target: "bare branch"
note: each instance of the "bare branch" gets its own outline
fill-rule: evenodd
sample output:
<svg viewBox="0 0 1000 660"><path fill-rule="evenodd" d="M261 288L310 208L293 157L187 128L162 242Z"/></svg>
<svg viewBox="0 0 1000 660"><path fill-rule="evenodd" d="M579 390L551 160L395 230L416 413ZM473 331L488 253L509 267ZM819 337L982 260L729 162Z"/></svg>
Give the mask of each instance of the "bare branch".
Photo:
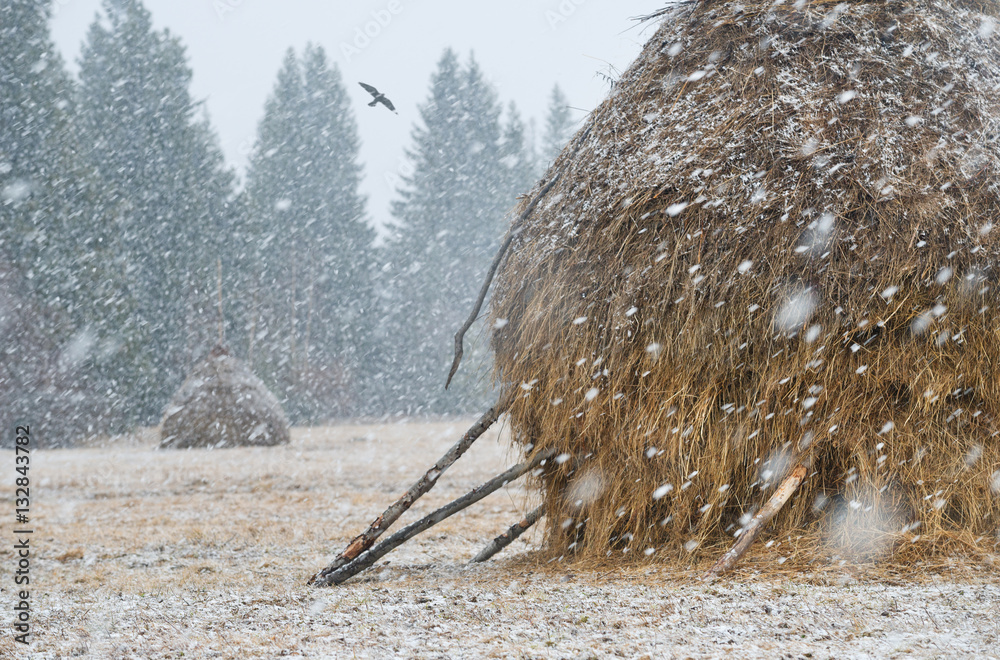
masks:
<svg viewBox="0 0 1000 660"><path fill-rule="evenodd" d="M446 390L459 367L464 351L463 343L465 335L478 317L496 272L511 243L520 232L520 223L532 213L539 200L547 194L559 179L566 168L565 166L546 184L532 200L526 209L513 224L506 237L495 255L482 286L477 300L469 316L455 335L455 355L447 379L445 386Z"/></svg>
<svg viewBox="0 0 1000 660"><path fill-rule="evenodd" d="M463 341L465 335L478 317L496 272L511 243L521 230L521 225L534 210L541 199L544 198L569 167L573 160L572 156L566 158L560 169L553 177L532 199L528 206L513 223L505 239L495 256L480 291L479 296L469 316L455 335L455 355L446 382L446 390L458 370L464 353ZM590 126L575 140L576 144L573 150L573 156L589 134L593 126L593 121Z"/></svg>

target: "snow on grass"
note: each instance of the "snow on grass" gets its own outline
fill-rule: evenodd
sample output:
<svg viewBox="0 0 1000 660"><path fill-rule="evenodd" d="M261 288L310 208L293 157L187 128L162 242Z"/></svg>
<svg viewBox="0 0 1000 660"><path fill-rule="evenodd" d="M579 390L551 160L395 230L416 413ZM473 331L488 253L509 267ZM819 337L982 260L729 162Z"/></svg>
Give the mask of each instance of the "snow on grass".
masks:
<svg viewBox="0 0 1000 660"><path fill-rule="evenodd" d="M338 588L314 589L304 583L456 440L472 420L346 426L294 431L290 446L220 450L157 451L154 437L122 440L104 447L34 452L33 510L38 553L32 563L34 635L31 657L252 658L292 657L361 658L776 657L791 653L794 657L986 657L1000 646L1000 588L993 569L970 566L951 578L916 570L912 578L884 580L882 574L833 565L794 567L779 563L780 543L750 559L736 576L705 585L664 557L657 563L595 569L536 559L524 552L538 546L541 530L532 530L491 563L471 566L467 563L483 544L519 518L534 503L517 483L405 544L367 572ZM402 523L415 519L499 472L515 458L493 432L448 472ZM16 652L10 634L0 637L0 657ZM14 558L9 545L0 549L0 565L8 569ZM11 609L5 606L1 623L9 631ZM13 487L0 483L0 494L10 499Z"/></svg>

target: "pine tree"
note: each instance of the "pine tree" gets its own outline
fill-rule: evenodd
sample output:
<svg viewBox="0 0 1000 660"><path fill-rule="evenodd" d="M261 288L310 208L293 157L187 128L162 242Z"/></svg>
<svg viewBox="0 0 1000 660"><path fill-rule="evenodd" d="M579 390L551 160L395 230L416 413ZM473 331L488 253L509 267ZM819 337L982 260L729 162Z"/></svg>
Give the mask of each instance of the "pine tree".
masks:
<svg viewBox="0 0 1000 660"><path fill-rule="evenodd" d="M120 359L123 347L117 335L127 326L133 303L122 290L114 258L116 234L112 225L113 210L105 203L95 171L87 166L81 154L84 143L75 124L74 89L48 34L49 3L38 0L13 0L0 6L0 264L0 333L5 337L4 352L0 357L0 423L10 427L8 416L30 413L37 441L50 445L70 443L85 434L122 430L126 405L113 395L116 376L113 366ZM110 326L116 333L101 332Z"/></svg>
<svg viewBox="0 0 1000 660"><path fill-rule="evenodd" d="M527 194L536 179L535 172L537 168L534 147L529 141L525 125L514 102L510 102L508 106L507 117L503 132L503 143L501 151L502 158L501 162L508 172L509 178L506 188L520 194Z"/></svg>
<svg viewBox="0 0 1000 660"><path fill-rule="evenodd" d="M72 87L48 34L49 3L38 0L13 0L0 6L0 151L0 249L10 259L17 258L21 268L26 270L29 280L39 282L35 289L44 296L48 285L61 286L60 273L54 272L63 265L47 259L49 246L60 233L65 219L52 212L61 178L72 173L57 171L68 156L68 96Z"/></svg>
<svg viewBox="0 0 1000 660"><path fill-rule="evenodd" d="M51 354L58 349L57 315L50 312L42 287L33 285L36 274L45 272L45 237L52 229L52 219L37 212L47 190L47 150L59 121L59 82L51 72L53 49L46 30L48 4L35 0L21 0L0 5L0 331L4 336L0 361L0 421L6 429L26 421L20 417L31 409L31 399L38 396L39 385L51 370ZM10 446L6 437L0 444Z"/></svg>
<svg viewBox="0 0 1000 660"><path fill-rule="evenodd" d="M331 67L322 48L309 45L300 59L289 49L259 127L257 143L248 174L247 194L259 250L257 257L263 286L252 294L258 312L252 321L252 364L279 393L289 414L299 422L320 421L358 411L368 386L364 366L371 352L374 292L372 284L374 231L366 219L364 198L358 193L362 172L358 159L360 143L347 94L336 66Z"/></svg>
<svg viewBox="0 0 1000 660"><path fill-rule="evenodd" d="M182 45L169 31L154 31L150 15L139 0L104 0L105 21L95 20L88 33L80 61L79 109L82 132L88 144L88 157L115 208L119 242L119 259L126 286L137 305L128 340L139 352L133 355L129 394L135 421L147 423L157 420L162 406L199 353L205 351L215 325L215 266L232 220L229 208L233 179L204 120L196 118L196 106L189 93L191 74Z"/></svg>
<svg viewBox="0 0 1000 660"><path fill-rule="evenodd" d="M429 98L420 109L422 124L413 129L413 176L406 177L392 210L394 223L385 250L389 281L385 284L388 314L382 329L389 365L382 366L392 387L384 404L391 410L438 413L467 412L481 406L487 397L485 342L470 332L465 364L448 392L443 389L453 347L452 336L471 309L503 230L505 213L515 202L516 189L524 182L523 128L513 113L505 135L500 123L501 107L474 59L464 68L450 49L442 57L432 78Z"/></svg>
<svg viewBox="0 0 1000 660"><path fill-rule="evenodd" d="M557 83L553 88L550 97L549 109L543 137L542 152L542 166L546 168L553 163L566 144L572 136L573 124L567 100Z"/></svg>
<svg viewBox="0 0 1000 660"><path fill-rule="evenodd" d="M290 358L298 331L297 280L299 262L295 258L294 247L302 239L297 234L299 227L287 217L293 205L292 198L296 183L300 135L298 129L303 93L298 63L293 51L288 49L274 91L266 102L264 115L258 126L256 144L250 159L245 197L248 222L246 230L248 250L252 256L250 285L240 296L249 300L250 314L247 325L246 357L252 368L286 403L290 393Z"/></svg>

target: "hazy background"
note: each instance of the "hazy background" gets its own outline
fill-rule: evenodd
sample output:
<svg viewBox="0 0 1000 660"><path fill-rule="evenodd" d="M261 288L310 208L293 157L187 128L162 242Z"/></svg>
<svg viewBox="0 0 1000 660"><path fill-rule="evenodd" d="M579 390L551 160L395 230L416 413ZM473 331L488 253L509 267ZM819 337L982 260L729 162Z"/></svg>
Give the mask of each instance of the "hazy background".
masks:
<svg viewBox="0 0 1000 660"><path fill-rule="evenodd" d="M431 73L445 48L454 48L465 62L472 51L504 103L514 100L526 122L533 119L541 132L552 86L558 81L579 119L600 102L609 89L603 74L612 75L628 66L651 33L649 26L639 24L631 18L652 12L664 4L663 0L512 0L474 4L465 0L398 0L395 16L388 12L389 0L271 0L144 0L157 28L169 28L186 45L194 75L191 93L204 101L228 161L243 172L263 109L286 50L293 46L298 53L308 41L322 45L340 68L356 106L366 176L361 191L369 197L369 212L378 227L386 222L393 192L392 175L398 173L413 123L418 120L417 105L426 99ZM52 34L74 75L82 41L99 8L101 0L55 0ZM370 97L356 84L359 80L375 85L395 103L399 117L382 108L365 107ZM384 27L375 22L374 13L392 17ZM366 27L377 36L359 38Z"/></svg>

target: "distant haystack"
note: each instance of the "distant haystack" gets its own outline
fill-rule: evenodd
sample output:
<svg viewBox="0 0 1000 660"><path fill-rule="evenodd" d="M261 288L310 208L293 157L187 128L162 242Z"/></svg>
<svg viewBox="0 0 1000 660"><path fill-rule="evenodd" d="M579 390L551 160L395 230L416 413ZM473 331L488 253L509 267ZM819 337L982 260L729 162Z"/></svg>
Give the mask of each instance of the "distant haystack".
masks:
<svg viewBox="0 0 1000 660"><path fill-rule="evenodd" d="M242 362L230 356L224 348L216 346L207 358L195 367L166 408L161 427L161 448L219 448L243 446L271 446L289 443L289 423L276 397L267 389L262 381L250 372Z"/></svg>
<svg viewBox="0 0 1000 660"><path fill-rule="evenodd" d="M551 553L594 557L692 557L729 545L795 462L809 465L806 481L772 527L782 551L850 548L865 556L895 550L909 556L949 549L996 551L1000 537L1000 294L1000 185L1000 56L996 1L702 0L664 10L662 25L538 186L547 193L518 226L497 275L492 311L497 380L520 395L510 410L510 425L527 452L561 452L542 477Z"/></svg>

